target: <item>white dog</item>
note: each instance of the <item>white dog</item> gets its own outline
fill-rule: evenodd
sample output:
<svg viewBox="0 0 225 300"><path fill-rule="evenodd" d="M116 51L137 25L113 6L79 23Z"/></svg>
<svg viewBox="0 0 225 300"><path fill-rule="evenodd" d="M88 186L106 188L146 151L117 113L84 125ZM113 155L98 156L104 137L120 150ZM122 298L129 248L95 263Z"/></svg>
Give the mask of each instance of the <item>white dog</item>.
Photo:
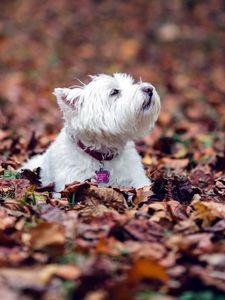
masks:
<svg viewBox="0 0 225 300"><path fill-rule="evenodd" d="M111 76L102 74L95 76L91 76L91 82L86 85L72 88L55 88L54 94L63 113L65 125L54 142L50 146L43 155L38 155L29 160L21 169L28 169L41 168L41 181L44 186L53 182L55 185L55 191L59 192L64 189L65 185L77 181L82 182L89 179L99 184L121 187L129 187L140 188L151 184L150 179L146 177L143 167L141 163L141 159L135 148L133 140L144 136L153 128L158 116L160 109L160 98L154 87L150 83L142 82L135 82L133 78L126 74L116 73Z"/></svg>

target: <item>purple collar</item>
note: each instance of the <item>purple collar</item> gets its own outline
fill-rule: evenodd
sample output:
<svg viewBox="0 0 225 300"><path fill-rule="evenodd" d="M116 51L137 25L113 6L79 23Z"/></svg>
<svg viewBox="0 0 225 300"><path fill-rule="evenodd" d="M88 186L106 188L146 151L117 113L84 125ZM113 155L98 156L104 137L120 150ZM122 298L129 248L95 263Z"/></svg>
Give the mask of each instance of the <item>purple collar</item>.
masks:
<svg viewBox="0 0 225 300"><path fill-rule="evenodd" d="M79 140L78 139L77 146L79 147L86 153L89 155L93 158L99 161L109 161L116 157L118 155L112 152L106 154L96 150L90 149L92 148L87 147Z"/></svg>

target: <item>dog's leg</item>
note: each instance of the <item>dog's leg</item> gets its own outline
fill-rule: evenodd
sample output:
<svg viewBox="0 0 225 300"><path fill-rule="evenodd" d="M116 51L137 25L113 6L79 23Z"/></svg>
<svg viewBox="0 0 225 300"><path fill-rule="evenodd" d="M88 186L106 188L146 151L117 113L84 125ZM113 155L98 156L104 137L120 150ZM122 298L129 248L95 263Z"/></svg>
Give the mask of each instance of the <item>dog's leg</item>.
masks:
<svg viewBox="0 0 225 300"><path fill-rule="evenodd" d="M33 157L23 164L21 168L18 169L18 171L21 171L23 169L28 169L33 170L37 168L42 166L43 160L43 155L37 155Z"/></svg>
<svg viewBox="0 0 225 300"><path fill-rule="evenodd" d="M134 188L142 188L146 186L150 186L152 184L150 179L145 175L144 170L138 170L138 172L136 168L136 176L133 177L133 182L132 184Z"/></svg>
<svg viewBox="0 0 225 300"><path fill-rule="evenodd" d="M134 187L135 188L142 188L142 187L151 185L151 180L146 176L142 163L140 155L138 154L136 150L133 142L129 142L129 143L126 148L122 155L122 164L120 167L120 177L122 180L122 177L127 178L127 183L128 187L130 185Z"/></svg>

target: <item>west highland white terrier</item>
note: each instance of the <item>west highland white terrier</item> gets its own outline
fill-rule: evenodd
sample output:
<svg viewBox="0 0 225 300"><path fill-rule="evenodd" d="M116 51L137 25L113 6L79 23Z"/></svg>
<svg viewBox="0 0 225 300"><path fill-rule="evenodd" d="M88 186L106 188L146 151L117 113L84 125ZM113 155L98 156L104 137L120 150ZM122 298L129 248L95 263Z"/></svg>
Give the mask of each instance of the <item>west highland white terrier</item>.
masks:
<svg viewBox="0 0 225 300"><path fill-rule="evenodd" d="M41 168L40 174L42 185L47 185L54 182L56 192L63 190L66 184L76 181L83 182L86 180L91 180L99 184L117 187L129 187L140 188L151 184L150 179L146 176L141 162L141 158L135 148L133 140L145 136L153 128L158 116L160 109L160 98L154 87L149 83L140 81L136 83L130 75L120 73L116 73L111 76L103 74L95 76L91 76L91 81L86 85L69 88L56 88L53 94L57 97L58 104L63 113L64 121L65 125L57 137L44 154L35 156L23 165L22 169L33 169L39 167Z"/></svg>

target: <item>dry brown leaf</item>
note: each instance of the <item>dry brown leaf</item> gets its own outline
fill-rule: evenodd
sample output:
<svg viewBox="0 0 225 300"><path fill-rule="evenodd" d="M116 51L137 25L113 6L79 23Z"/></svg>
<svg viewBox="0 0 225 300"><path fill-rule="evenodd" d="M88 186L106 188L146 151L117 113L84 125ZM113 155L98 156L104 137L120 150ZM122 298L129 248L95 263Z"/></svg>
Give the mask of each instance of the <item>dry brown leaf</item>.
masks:
<svg viewBox="0 0 225 300"><path fill-rule="evenodd" d="M4 207L0 207L0 230L3 230L7 228L13 227L15 225L17 218L13 216L9 216L9 211L7 211Z"/></svg>
<svg viewBox="0 0 225 300"><path fill-rule="evenodd" d="M179 221L175 226L174 228L174 232L186 234L191 234L199 231L199 227L197 225L195 221L189 218L189 219Z"/></svg>
<svg viewBox="0 0 225 300"><path fill-rule="evenodd" d="M212 270L210 267L207 267L207 268L195 265L190 268L191 275L196 277L197 276L208 286L213 286L224 292L225 292L225 279L224 272Z"/></svg>
<svg viewBox="0 0 225 300"><path fill-rule="evenodd" d="M28 180L24 179L22 179L0 178L0 198L4 199L5 198L16 198L17 200L21 200L26 190L30 185L30 183Z"/></svg>
<svg viewBox="0 0 225 300"><path fill-rule="evenodd" d="M10 287L6 284L4 279L2 278L0 278L0 299L11 300L20 300L20 297L17 292Z"/></svg>
<svg viewBox="0 0 225 300"><path fill-rule="evenodd" d="M55 223L51 223L43 222L39 224L36 227L29 230L28 233L24 234L24 242L28 245L33 249L35 250L42 249L48 246L55 248L59 247L60 248L64 246L65 242L65 232L64 228L61 224Z"/></svg>
<svg viewBox="0 0 225 300"><path fill-rule="evenodd" d="M65 197L74 192L76 192L83 188L87 187L91 185L91 183L87 182L81 183L77 182L73 182L73 183L66 185L64 191L61 192L61 194L64 198Z"/></svg>
<svg viewBox="0 0 225 300"><path fill-rule="evenodd" d="M154 242L160 240L160 239L163 235L163 227L159 224L150 220L146 219L132 219L122 228L130 235L132 239L140 241L145 241Z"/></svg>
<svg viewBox="0 0 225 300"><path fill-rule="evenodd" d="M107 296L107 293L103 290L98 290L96 291L88 292L84 299L85 300L105 300Z"/></svg>
<svg viewBox="0 0 225 300"><path fill-rule="evenodd" d="M149 259L141 258L135 262L131 268L128 272L128 281L132 283L134 283L140 281L145 278L152 279L157 279L164 282L168 281L169 278L164 268L157 262L153 260Z"/></svg>
<svg viewBox="0 0 225 300"><path fill-rule="evenodd" d="M123 247L123 251L124 251L130 255L133 259L145 258L150 259L159 260L165 255L166 251L165 247L161 244L152 242L153 243L145 242L140 243L136 241L129 241L131 240L127 241L121 245Z"/></svg>
<svg viewBox="0 0 225 300"><path fill-rule="evenodd" d="M46 286L52 278L54 276L58 276L67 280L72 280L77 279L80 275L80 270L76 266L70 265L66 265L66 266L54 264L50 264L43 267L22 268L16 269L4 268L0 269L0 278L4 278L4 279L11 288L20 290L25 289L31 289L39 291L43 291Z"/></svg>
<svg viewBox="0 0 225 300"><path fill-rule="evenodd" d="M38 291L43 291L45 287L46 283L42 281L39 277L40 268L18 268L20 269L12 268L13 269L7 268L4 268L0 269L0 277L4 279L11 288L16 290L29 289L27 288Z"/></svg>
<svg viewBox="0 0 225 300"><path fill-rule="evenodd" d="M147 201L148 201L149 197L153 195L154 193L153 194L151 186L146 186L146 187L139 189L137 189L136 194L136 195L133 200L132 203L135 205L137 205L143 202L143 203Z"/></svg>
<svg viewBox="0 0 225 300"><path fill-rule="evenodd" d="M166 157L164 158L162 158L159 163L160 166L164 166L168 168L175 169L183 169L183 168L187 167L187 166L189 162L190 161L186 158L180 159L174 159Z"/></svg>
<svg viewBox="0 0 225 300"><path fill-rule="evenodd" d="M89 187L83 190L82 193L78 199L81 203L88 207L91 207L100 205L98 209L104 211L115 210L119 212L124 212L127 207L127 206L124 195L123 194L111 188L103 187L89 186Z"/></svg>
<svg viewBox="0 0 225 300"><path fill-rule="evenodd" d="M66 280L73 280L78 279L81 273L80 269L74 265L61 265L51 264L46 266L40 270L38 278L43 282L46 283L48 283L49 279L53 277L51 276L58 276Z"/></svg>
<svg viewBox="0 0 225 300"><path fill-rule="evenodd" d="M113 238L109 238L103 237L98 242L96 246L96 253L102 253L110 255L116 256L120 255L124 248L124 247L123 243L120 242Z"/></svg>
<svg viewBox="0 0 225 300"><path fill-rule="evenodd" d="M182 252L192 253L196 255L200 255L206 251L211 251L213 247L213 244L211 240L212 238L212 234L210 233L198 233L194 234L191 234L183 236L184 235L178 234L174 234L166 239L166 246L172 249L173 249L173 251L177 252L181 251Z"/></svg>
<svg viewBox="0 0 225 300"><path fill-rule="evenodd" d="M210 169L209 166L200 166L202 165L198 166L191 171L189 177L193 185L205 189L203 188L211 189L214 185L214 178L213 174Z"/></svg>
<svg viewBox="0 0 225 300"><path fill-rule="evenodd" d="M223 203L219 203L211 201L207 202L206 201L194 200L191 204L194 208L195 209L191 214L191 219L192 217L195 221L196 220L198 219L203 220L203 226L206 227L210 226L211 222L217 218L225 219L225 204Z"/></svg>

